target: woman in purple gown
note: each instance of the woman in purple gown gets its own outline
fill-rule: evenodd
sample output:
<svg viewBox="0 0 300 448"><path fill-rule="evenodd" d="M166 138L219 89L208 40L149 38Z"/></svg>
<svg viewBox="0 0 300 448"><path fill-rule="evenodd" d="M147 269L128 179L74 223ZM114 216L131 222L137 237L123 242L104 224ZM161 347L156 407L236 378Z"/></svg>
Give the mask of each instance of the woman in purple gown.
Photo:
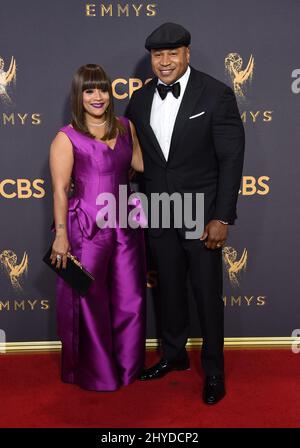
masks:
<svg viewBox="0 0 300 448"><path fill-rule="evenodd" d="M111 193L115 195L118 211L118 193L120 184L129 187L129 172L131 168L137 171L143 171L143 160L134 127L125 117L117 118L114 114L111 83L101 66L90 64L81 67L75 74L72 85L72 123L60 129L52 143L50 151L50 166L53 186L55 238L52 248L51 261L62 269L66 266L68 250L77 257L85 268L94 276L95 280L85 296L81 296L58 276L57 281L57 307L58 333L62 343L62 381L74 383L86 389L101 391L112 391L123 385L128 385L138 377L144 365L145 309L146 278L143 228L121 228L117 219L115 227L99 228L95 219L100 208L95 199L101 193ZM73 196L69 197L71 182L74 186Z"/></svg>

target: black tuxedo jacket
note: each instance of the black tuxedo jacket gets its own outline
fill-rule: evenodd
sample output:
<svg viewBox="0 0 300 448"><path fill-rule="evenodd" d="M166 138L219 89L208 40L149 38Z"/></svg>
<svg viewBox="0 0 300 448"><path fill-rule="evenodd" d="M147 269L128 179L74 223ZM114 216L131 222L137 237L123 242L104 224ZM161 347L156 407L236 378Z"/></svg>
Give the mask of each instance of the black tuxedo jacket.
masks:
<svg viewBox="0 0 300 448"><path fill-rule="evenodd" d="M228 86L208 75L191 68L191 72L176 119L172 136L169 157L166 162L159 144L150 125L150 117L153 97L157 83L157 78L153 79L142 88L134 92L128 105L127 116L134 123L143 154L145 190L147 195L154 193L204 193L205 224L212 219L221 219L233 225L236 218L236 206L242 173L244 153L244 130L234 94Z"/></svg>

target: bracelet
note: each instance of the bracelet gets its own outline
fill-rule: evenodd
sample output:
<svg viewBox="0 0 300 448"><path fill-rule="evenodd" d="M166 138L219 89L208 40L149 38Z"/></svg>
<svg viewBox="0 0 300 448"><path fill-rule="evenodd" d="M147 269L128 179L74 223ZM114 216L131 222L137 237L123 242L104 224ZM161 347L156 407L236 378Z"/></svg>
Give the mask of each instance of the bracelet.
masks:
<svg viewBox="0 0 300 448"><path fill-rule="evenodd" d="M220 220L218 219L217 221L225 225L229 225L227 224L229 223L222 220Z"/></svg>

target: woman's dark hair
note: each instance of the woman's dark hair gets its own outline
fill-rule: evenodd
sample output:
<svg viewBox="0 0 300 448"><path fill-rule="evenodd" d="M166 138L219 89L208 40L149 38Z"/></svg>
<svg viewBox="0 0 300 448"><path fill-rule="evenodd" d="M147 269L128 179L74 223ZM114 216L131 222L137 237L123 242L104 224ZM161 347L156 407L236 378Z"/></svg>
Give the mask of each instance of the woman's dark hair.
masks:
<svg viewBox="0 0 300 448"><path fill-rule="evenodd" d="M99 65L93 64L87 64L79 68L75 74L72 82L71 93L72 117L72 126L78 131L92 138L96 137L89 131L85 122L85 111L83 105L83 91L90 89L98 89L104 92L108 92L110 100L109 105L106 111L106 118L107 122L106 127L106 132L102 139L107 140L114 139L117 135L117 133L123 134L127 131L120 121L116 118L114 113L113 96L111 82L103 69Z"/></svg>

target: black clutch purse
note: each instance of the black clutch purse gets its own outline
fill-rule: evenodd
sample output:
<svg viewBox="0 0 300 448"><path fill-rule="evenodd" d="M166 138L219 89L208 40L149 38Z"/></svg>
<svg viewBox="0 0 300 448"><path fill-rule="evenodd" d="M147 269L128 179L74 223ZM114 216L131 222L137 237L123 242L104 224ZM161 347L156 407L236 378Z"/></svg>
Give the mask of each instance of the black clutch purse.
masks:
<svg viewBox="0 0 300 448"><path fill-rule="evenodd" d="M67 260L66 269L56 267L56 264L51 264L50 256L52 251L52 244L49 249L43 258L43 261L55 272L64 280L74 289L81 295L85 295L89 288L92 282L96 279L84 268L76 257L69 253L67 255L68 259Z"/></svg>

